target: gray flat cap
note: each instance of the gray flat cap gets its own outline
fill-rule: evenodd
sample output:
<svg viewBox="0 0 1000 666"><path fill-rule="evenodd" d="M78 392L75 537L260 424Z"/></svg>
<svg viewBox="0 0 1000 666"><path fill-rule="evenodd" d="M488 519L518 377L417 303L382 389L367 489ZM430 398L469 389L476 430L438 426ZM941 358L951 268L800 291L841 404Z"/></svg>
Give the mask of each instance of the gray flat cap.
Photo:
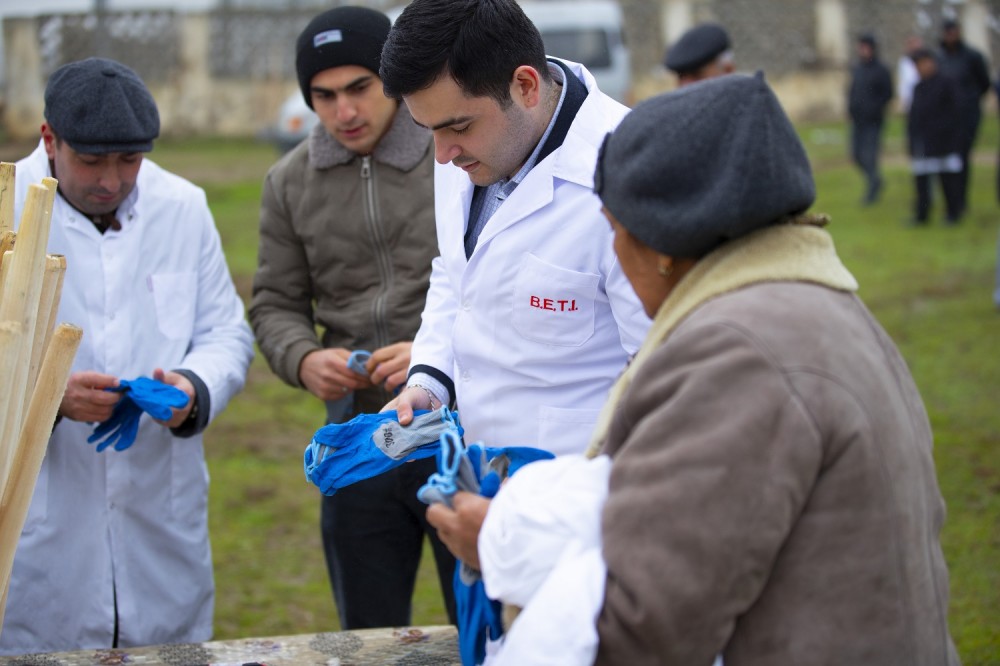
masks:
<svg viewBox="0 0 1000 666"><path fill-rule="evenodd" d="M159 135L160 123L157 108L152 96L142 81L134 71L118 62L102 58L90 58L61 66L50 76L45 93L45 118L54 133L77 152L91 154L146 152L151 151L153 140Z"/></svg>
<svg viewBox="0 0 1000 666"><path fill-rule="evenodd" d="M731 44L728 34L721 25L714 23L705 23L696 26L684 33L679 40L668 49L665 59L665 67L677 73L682 73L694 71L709 63L730 48Z"/></svg>
<svg viewBox="0 0 1000 666"><path fill-rule="evenodd" d="M807 210L815 200L815 187L809 161L793 127L761 73L754 76L733 74L701 82L641 102L606 139L599 154L594 187L608 211L640 241L660 253L679 258L700 258L723 243Z"/></svg>

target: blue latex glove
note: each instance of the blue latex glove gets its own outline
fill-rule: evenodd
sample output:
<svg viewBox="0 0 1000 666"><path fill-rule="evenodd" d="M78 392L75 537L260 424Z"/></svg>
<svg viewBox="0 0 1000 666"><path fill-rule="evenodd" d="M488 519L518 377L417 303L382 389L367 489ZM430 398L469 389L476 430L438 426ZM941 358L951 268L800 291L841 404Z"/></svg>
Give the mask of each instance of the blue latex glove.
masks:
<svg viewBox="0 0 1000 666"><path fill-rule="evenodd" d="M116 451L125 450L133 444L138 431L142 410L135 402L124 397L115 405L111 417L99 424L88 438L88 443L97 442L96 451L101 452L113 444Z"/></svg>
<svg viewBox="0 0 1000 666"><path fill-rule="evenodd" d="M326 495L332 495L339 489L365 479L374 477L410 461L434 456L439 448L439 436L444 431L456 427L447 408L443 407L435 411L417 410L413 422L407 427L399 425L396 411L391 411L375 414L362 414L345 423L327 425L317 431L304 453L304 470L306 477Z"/></svg>
<svg viewBox="0 0 1000 666"><path fill-rule="evenodd" d="M427 483L418 490L417 498L428 504L439 502L451 507L454 494L460 490L477 493L488 498L494 497L502 480L530 462L555 457L551 452L529 447L485 447L478 443L466 447L456 431L447 431L441 435L438 456L438 471L430 476ZM503 634L501 604L487 597L479 572L460 560L453 579L459 636L459 649L463 666L474 666L484 662L487 639L498 640Z"/></svg>
<svg viewBox="0 0 1000 666"><path fill-rule="evenodd" d="M369 374L365 366L365 365L372 356L371 352L364 350L355 350L350 353L346 364L349 369L357 373L367 377Z"/></svg>
<svg viewBox="0 0 1000 666"><path fill-rule="evenodd" d="M101 452L113 444L115 450L122 451L128 449L135 441L142 413L147 411L153 418L163 421L169 420L172 415L172 408L183 408L189 403L189 397L185 392L177 388L147 377L140 377L133 380L119 380L119 387L112 387L104 390L123 393L122 399L116 404L111 417L98 425L88 439L88 443L97 442L96 452Z"/></svg>
<svg viewBox="0 0 1000 666"><path fill-rule="evenodd" d="M347 367L351 370L366 377L370 376L365 364L371 359L373 353L366 350L353 350L350 354L346 363ZM404 387L402 383L394 389L393 394L398 395Z"/></svg>

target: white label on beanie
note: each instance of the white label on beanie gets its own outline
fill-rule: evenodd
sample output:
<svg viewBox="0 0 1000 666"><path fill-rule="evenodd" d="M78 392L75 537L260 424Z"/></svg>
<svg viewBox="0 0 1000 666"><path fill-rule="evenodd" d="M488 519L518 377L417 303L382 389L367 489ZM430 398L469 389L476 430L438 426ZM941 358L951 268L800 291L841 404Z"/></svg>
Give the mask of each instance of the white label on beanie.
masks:
<svg viewBox="0 0 1000 666"><path fill-rule="evenodd" d="M316 34L313 39L314 47L318 47L324 44L332 42L340 42L343 40L341 30L330 30Z"/></svg>

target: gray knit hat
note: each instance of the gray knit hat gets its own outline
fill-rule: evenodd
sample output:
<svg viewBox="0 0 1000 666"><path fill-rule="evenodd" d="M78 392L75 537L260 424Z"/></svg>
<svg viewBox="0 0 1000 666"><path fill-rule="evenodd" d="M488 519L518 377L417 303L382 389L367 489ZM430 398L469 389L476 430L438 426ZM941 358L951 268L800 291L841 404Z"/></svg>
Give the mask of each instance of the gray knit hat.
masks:
<svg viewBox="0 0 1000 666"><path fill-rule="evenodd" d="M143 82L133 70L118 62L102 58L89 58L64 65L56 70L49 78L44 95L45 105L44 116L52 131L75 151L88 154L147 152L151 150L153 140L159 135L160 121L155 101Z"/></svg>
<svg viewBox="0 0 1000 666"><path fill-rule="evenodd" d="M318 73L327 69L345 65L355 65L367 68L378 76L381 60L381 52L391 27L391 20L384 14L371 8L356 6L340 6L324 12L313 18L298 37L296 48L296 71L302 93L308 106L313 107L310 89L312 78Z"/></svg>
<svg viewBox="0 0 1000 666"><path fill-rule="evenodd" d="M798 136L761 72L754 76L734 74L700 82L641 102L605 140L597 161L595 188L604 205L629 232L654 250L673 257L700 258L719 245L809 208L815 199L815 188L810 165Z"/></svg>

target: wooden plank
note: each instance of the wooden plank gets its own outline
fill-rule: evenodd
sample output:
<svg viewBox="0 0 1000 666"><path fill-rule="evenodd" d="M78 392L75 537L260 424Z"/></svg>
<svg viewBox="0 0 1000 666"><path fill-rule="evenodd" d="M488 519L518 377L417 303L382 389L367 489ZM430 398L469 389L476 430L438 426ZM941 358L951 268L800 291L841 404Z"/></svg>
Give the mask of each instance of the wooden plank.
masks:
<svg viewBox="0 0 1000 666"><path fill-rule="evenodd" d="M23 429L14 448L14 457L0 503L0 601L0 627L2 624L8 586L16 550L60 403L64 394L75 356L83 334L82 329L69 324L61 324L54 332L49 349L44 358L27 411Z"/></svg>
<svg viewBox="0 0 1000 666"><path fill-rule="evenodd" d="M2 295L0 295L0 321L19 322L23 328L13 372L5 379L10 391L5 411L4 428L0 433L0 481L7 479L21 427L26 395L30 395L27 382L40 297L43 285L51 217L50 190L43 185L33 184L28 186L28 191L18 233L18 239L8 266L4 270Z"/></svg>
<svg viewBox="0 0 1000 666"><path fill-rule="evenodd" d="M14 212L15 173L16 169L15 164L7 162L0 162L0 235L13 230Z"/></svg>

